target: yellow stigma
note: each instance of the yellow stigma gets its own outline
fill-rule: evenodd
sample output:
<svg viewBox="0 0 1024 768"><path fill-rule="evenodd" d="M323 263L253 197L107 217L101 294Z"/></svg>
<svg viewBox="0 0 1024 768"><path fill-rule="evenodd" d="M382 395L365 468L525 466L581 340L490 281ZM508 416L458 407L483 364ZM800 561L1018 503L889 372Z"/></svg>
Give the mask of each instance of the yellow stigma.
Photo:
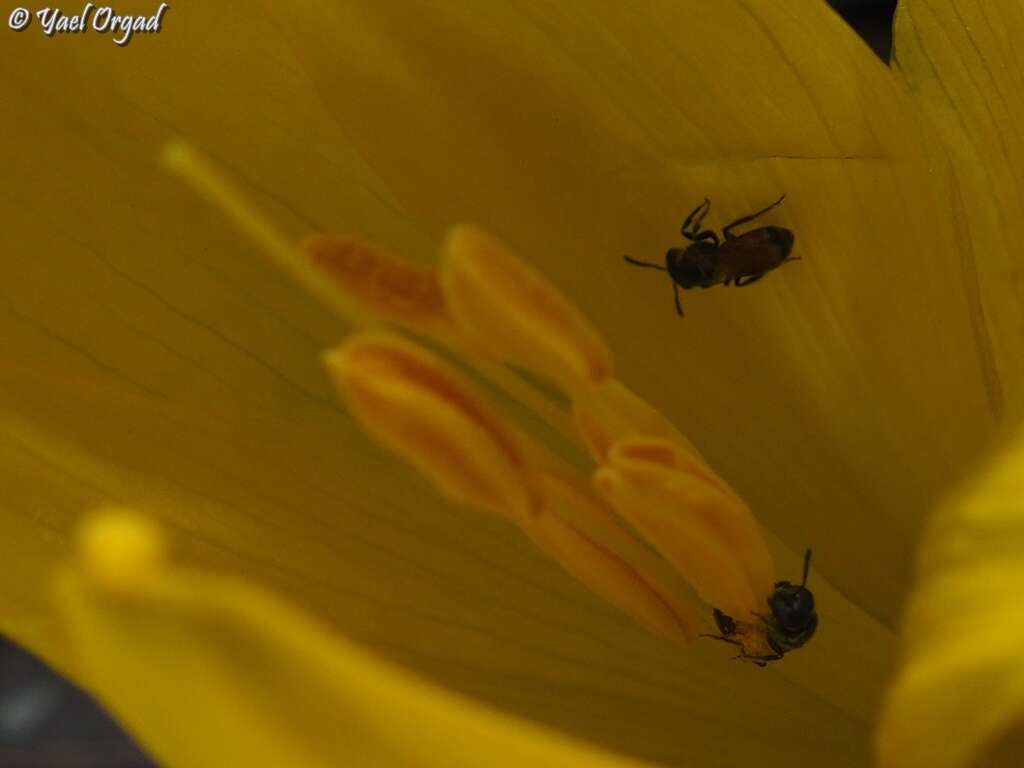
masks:
<svg viewBox="0 0 1024 768"><path fill-rule="evenodd" d="M131 510L111 507L98 510L83 522L78 532L78 546L82 571L98 586L119 594L130 594L146 585L161 568L165 560L165 540L156 525Z"/></svg>

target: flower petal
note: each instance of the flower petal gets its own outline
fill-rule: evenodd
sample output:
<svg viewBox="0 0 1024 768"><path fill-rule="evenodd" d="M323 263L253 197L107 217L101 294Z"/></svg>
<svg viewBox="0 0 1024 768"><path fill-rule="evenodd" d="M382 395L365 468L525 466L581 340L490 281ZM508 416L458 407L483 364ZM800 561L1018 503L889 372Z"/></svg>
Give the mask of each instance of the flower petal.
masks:
<svg viewBox="0 0 1024 768"><path fill-rule="evenodd" d="M1011 422L1024 415L1024 360L1019 352L1020 327L1024 326L1024 284L1019 278L1019 248L1024 239L1024 144L1019 127L1024 121L1024 90L1021 86L1023 66L1018 54L1019 41L1024 34L1024 12L1017 3L957 2L953 0L901 0L894 26L893 70L909 85L917 104L941 140L934 150L941 163L951 163L955 172L954 206L961 257L960 271L971 303L971 319L990 395Z"/></svg>
<svg viewBox="0 0 1024 768"><path fill-rule="evenodd" d="M815 674L801 677L802 659L788 665L798 683L775 674L756 677L701 643L684 654L599 603L501 521L451 505L368 443L359 427L333 411L316 409L280 424L250 404L244 391L212 412L176 408L71 371L48 378L0 375L0 479L5 489L3 555L6 572L1 628L90 690L97 688L74 667L72 650L49 605L41 601L53 563L65 557L80 509L112 500L148 511L175 535L175 549L185 568L243 574L339 630L439 684L504 710L622 752L672 763L715 760L725 739L744 760L755 760L767 745L787 760L811 760L822 753L865 754L874 677L863 674L829 675L822 672L851 655L842 649L846 636L858 643L852 655L875 670L886 645L857 631L874 625L837 593L829 601L837 633L829 654L808 656ZM763 728L749 726L782 700L801 716ZM181 737L157 711L143 731L166 728L168 740ZM822 698L842 704L822 709ZM684 734L679 722L694 724Z"/></svg>
<svg viewBox="0 0 1024 768"><path fill-rule="evenodd" d="M1020 650L1024 640L1024 609L1020 599L1024 586L1024 432L1020 434L958 497L949 500L937 513L922 545L918 583L904 618L904 663L890 690L878 736L880 764L884 768L957 768L970 765L989 765L990 751L1002 749L1018 763L1024 758L1019 740L1024 709L1024 665Z"/></svg>
<svg viewBox="0 0 1024 768"><path fill-rule="evenodd" d="M804 656L826 670L860 654L858 627L881 637L900 600L903 555L924 499L972 454L987 426L961 329L957 271L943 268L957 253L926 169L897 150L912 145L887 73L822 4L797 13L780 3L655 4L641 14L613 5L433 5L414 15L396 5L299 1L227 16L218 3L177 7L167 32L124 51L91 34L63 46L38 34L8 35L2 88L12 151L5 158L10 192L0 203L7 241L2 336L5 355L32 376L2 380L3 627L59 665L66 657L40 596L46 570L63 555L80 509L107 499L143 506L180 533L186 560L255 576L308 609L452 687L605 743L678 762L720 761L725 741L737 762L763 761L766 747L783 762L864 763L864 731L878 675L817 676L825 691L811 689L675 650L618 621L496 522L451 507L371 447L334 399L316 355L338 335L337 322L154 166L153 156L170 135L185 135L238 176L288 233L350 230L425 261L449 223L468 216L515 243L592 315L623 358L633 386L677 421L793 549L828 539L819 561L849 616L826 656ZM686 323L674 323L668 284L628 282L620 254L655 255L672 243L692 198L712 194L721 222L775 196L781 186L791 196L776 220L798 231L798 248L815 256L744 291L718 290L690 295ZM781 701L800 717L763 720ZM848 696L857 706L821 707ZM236 45L223 44L228 19ZM881 639L869 659L886 658ZM680 721L696 725L681 739Z"/></svg>
<svg viewBox="0 0 1024 768"><path fill-rule="evenodd" d="M146 523L99 517L86 525L81 565L61 572L55 595L78 673L159 761L168 765L217 768L227 765L266 766L326 766L338 764L429 768L465 764L504 766L578 766L582 768L639 768L642 764L496 712L416 678L358 648L274 596L240 582L206 572L171 568L151 569L145 582L134 584L129 594L98 574L134 569L140 557L146 559L153 532Z"/></svg>

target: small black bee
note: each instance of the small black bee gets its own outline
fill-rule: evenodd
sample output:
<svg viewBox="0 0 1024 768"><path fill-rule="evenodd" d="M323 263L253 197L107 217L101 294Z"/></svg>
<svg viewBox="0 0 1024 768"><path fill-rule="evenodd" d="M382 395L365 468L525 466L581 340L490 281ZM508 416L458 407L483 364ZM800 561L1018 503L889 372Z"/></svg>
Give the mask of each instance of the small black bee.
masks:
<svg viewBox="0 0 1024 768"><path fill-rule="evenodd" d="M758 228L740 235L733 234L732 229L757 218L780 204L785 198L784 193L778 200L761 210L732 222L722 230L724 242L720 243L719 237L713 230L700 230L701 225L710 208L708 197L689 214L682 226L681 234L692 243L684 248L674 247L667 250L664 267L625 256L627 262L637 266L667 271L673 281L675 305L679 316L684 316L678 289L706 288L719 284L741 287L749 285L787 261L799 259L790 255L795 239L793 232L786 228L771 226Z"/></svg>
<svg viewBox="0 0 1024 768"><path fill-rule="evenodd" d="M721 635L702 634L701 636L720 640L740 647L740 654L735 658L751 662L763 668L768 662L782 659L785 654L802 646L812 638L818 625L818 620L812 592L805 587L811 558L811 549L805 551L802 583L798 586L785 581L776 582L773 593L766 599L771 611L770 617L755 613L760 621L754 622L738 621L714 608L713 616Z"/></svg>

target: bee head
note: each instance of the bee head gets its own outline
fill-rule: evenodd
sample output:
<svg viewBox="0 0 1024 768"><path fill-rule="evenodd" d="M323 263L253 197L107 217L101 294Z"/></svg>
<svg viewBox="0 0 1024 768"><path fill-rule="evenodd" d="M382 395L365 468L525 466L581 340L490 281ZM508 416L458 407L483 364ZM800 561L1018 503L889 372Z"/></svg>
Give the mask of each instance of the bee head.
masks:
<svg viewBox="0 0 1024 768"><path fill-rule="evenodd" d="M817 626L818 621L813 594L805 585L808 573L812 550L808 549L805 554L802 582L798 585L785 581L776 582L773 594L767 599L778 632L791 639L799 638L799 645L810 638Z"/></svg>
<svg viewBox="0 0 1024 768"><path fill-rule="evenodd" d="M774 591L768 600L771 611L779 630L786 634L798 634L808 631L817 625L817 619L813 595L809 589L800 585L793 585L785 580L776 584Z"/></svg>

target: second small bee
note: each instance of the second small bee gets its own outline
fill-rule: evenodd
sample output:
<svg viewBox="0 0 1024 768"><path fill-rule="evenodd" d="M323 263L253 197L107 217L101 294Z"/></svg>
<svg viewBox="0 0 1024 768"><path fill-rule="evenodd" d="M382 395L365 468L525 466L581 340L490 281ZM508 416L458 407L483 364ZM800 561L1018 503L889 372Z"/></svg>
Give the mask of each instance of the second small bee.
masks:
<svg viewBox="0 0 1024 768"><path fill-rule="evenodd" d="M813 637L818 625L818 617L812 592L806 586L811 558L811 550L807 548L804 558L802 582L798 585L785 581L777 582L772 593L767 599L770 615L755 614L757 621L746 621L734 619L716 608L713 612L713 618L722 635L701 635L737 646L741 651L735 658L764 667L768 662L780 660L785 654L803 646Z"/></svg>

